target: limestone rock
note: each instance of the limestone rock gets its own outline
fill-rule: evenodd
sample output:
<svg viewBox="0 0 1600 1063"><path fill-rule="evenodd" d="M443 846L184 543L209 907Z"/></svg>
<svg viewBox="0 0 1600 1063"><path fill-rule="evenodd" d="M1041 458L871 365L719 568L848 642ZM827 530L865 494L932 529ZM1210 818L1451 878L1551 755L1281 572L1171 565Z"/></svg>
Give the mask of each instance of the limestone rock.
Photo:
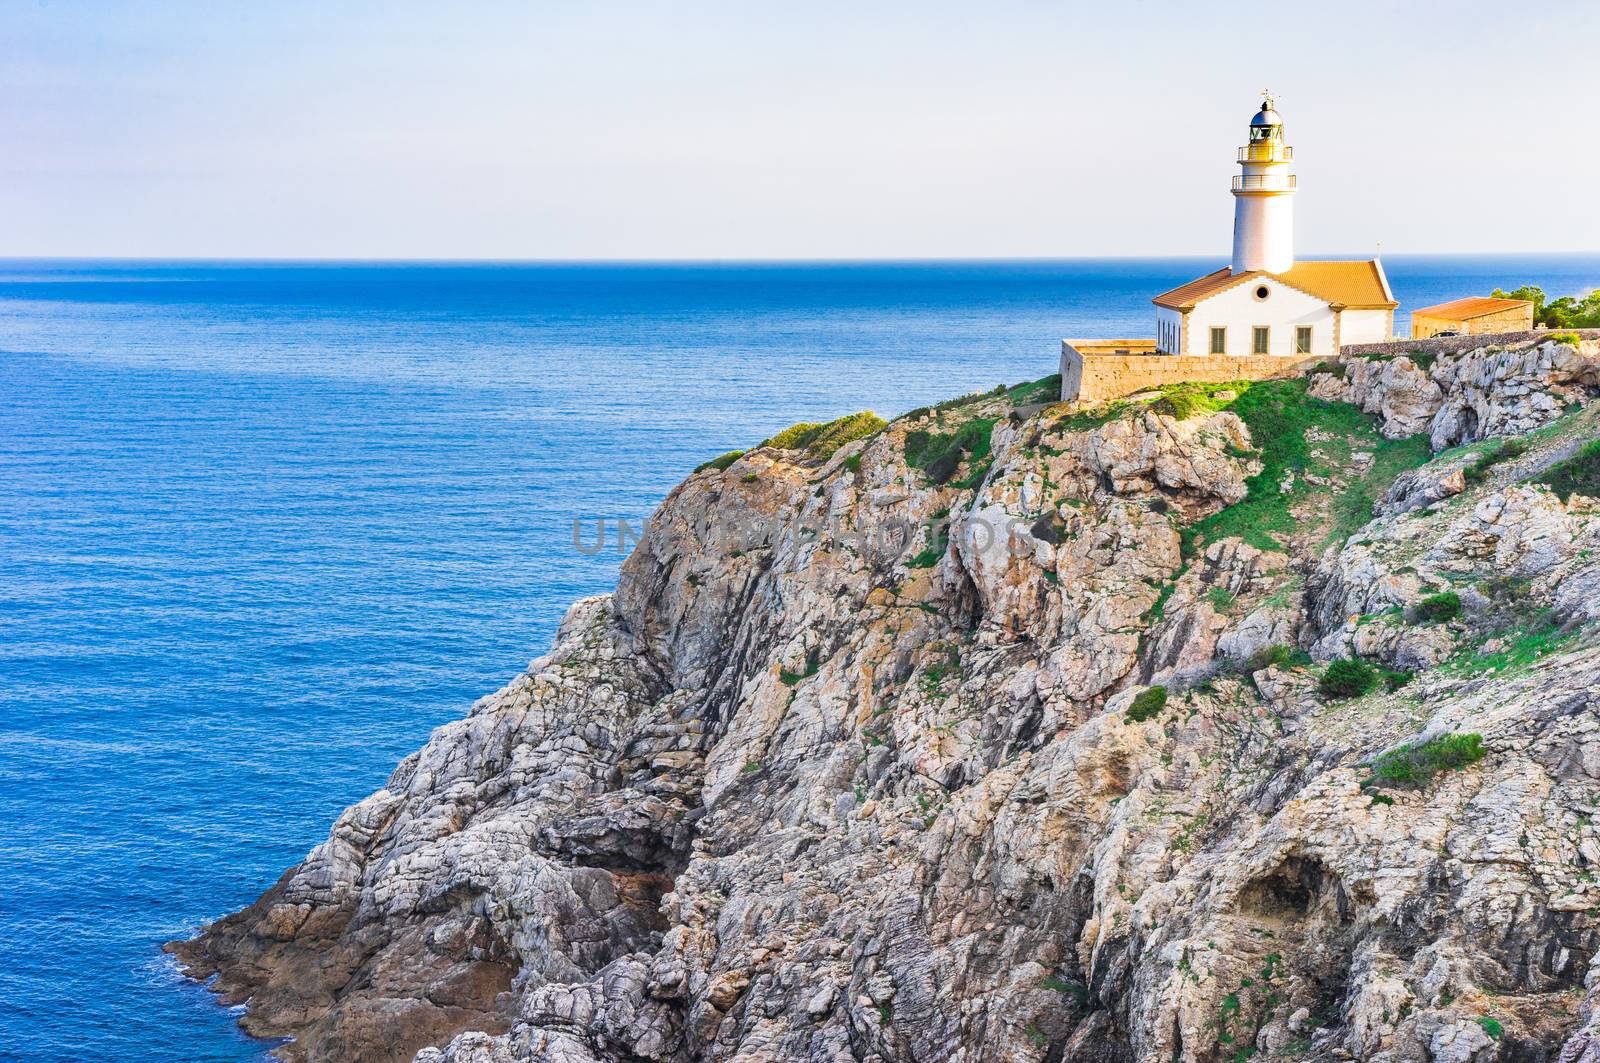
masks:
<svg viewBox="0 0 1600 1063"><path fill-rule="evenodd" d="M248 1030L293 1038L278 1055L307 1063L532 1063L1148 1060L1219 1063L1247 1049L1320 1060L1600 1059L1591 1011L1599 966L1600 653L1592 636L1600 515L1522 482L1466 483L1457 462L1425 469L1391 489L1366 528L1318 555L1223 540L1185 557L1183 528L1243 498L1258 465L1245 424L1229 412L1178 420L1150 411L1083 427L1046 410L996 420L988 454L942 484L906 462L904 421L818 465L768 447L692 477L668 496L611 595L576 603L547 655L432 738L255 904L172 947L189 970L247 1009ZM1424 429L1449 442L1547 421L1547 400L1592 386L1588 355L1550 344L1518 353L1475 352L1421 369L1402 359L1336 384L1401 435ZM1537 664L1494 672L1435 667L1467 652L1474 630L1514 606L1573 623ZM1363 791L1371 757L1402 744L1462 730L1482 734L1489 756L1413 789ZM1345 703L1320 698L1315 670L1255 659L1280 645L1325 658L1353 653L1420 672L1407 688ZM1465 617L1418 621L1415 603L1443 588L1483 584ZM1497 1042L1476 1019L1492 1011L1506 1032ZM930 412L921 430L950 430Z"/></svg>

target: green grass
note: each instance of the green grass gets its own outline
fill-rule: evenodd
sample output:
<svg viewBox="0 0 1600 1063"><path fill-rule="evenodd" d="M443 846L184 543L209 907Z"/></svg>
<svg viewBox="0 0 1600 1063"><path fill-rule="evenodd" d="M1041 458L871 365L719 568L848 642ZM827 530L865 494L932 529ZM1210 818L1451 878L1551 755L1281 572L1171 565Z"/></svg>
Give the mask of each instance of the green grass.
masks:
<svg viewBox="0 0 1600 1063"><path fill-rule="evenodd" d="M1021 406L1030 405L1041 402L1049 403L1058 401L1061 389L1061 375L1057 373L1035 381L1019 383L1007 391L1007 400L1014 405Z"/></svg>
<svg viewBox="0 0 1600 1063"><path fill-rule="evenodd" d="M1382 438L1370 418L1353 405L1310 398L1305 380L1299 378L1233 385L1242 391L1228 407L1246 423L1263 469L1248 480L1246 498L1194 524L1185 533L1186 554L1191 555L1208 543L1234 536L1262 550L1283 550L1283 538L1309 522L1296 510L1313 497L1322 503L1327 516L1315 523L1325 531L1318 546L1344 539L1371 519L1372 502L1402 472L1426 463L1432 457L1426 435L1396 441ZM1374 459L1360 478L1347 476L1342 464L1352 450L1371 451ZM1324 456L1317 457L1305 435L1312 427L1332 438L1316 445ZM1309 473L1330 480L1328 485L1312 484L1304 477ZM1293 472L1293 487L1285 493L1279 486Z"/></svg>
<svg viewBox="0 0 1600 1063"><path fill-rule="evenodd" d="M1581 343L1581 338L1576 332L1571 332L1563 331L1550 334L1547 340L1560 344L1564 344L1576 347Z"/></svg>
<svg viewBox="0 0 1600 1063"><path fill-rule="evenodd" d="M1525 668L1577 638L1580 631L1567 628L1557 623L1550 609L1540 609L1525 617L1515 629L1501 633L1504 644L1498 651L1486 652L1479 648L1474 652L1454 659L1441 666L1447 671L1459 674L1472 674L1492 671L1497 673Z"/></svg>
<svg viewBox="0 0 1600 1063"><path fill-rule="evenodd" d="M987 391L972 392L937 404L933 407L933 411L944 412L955 410L987 400L994 399L1006 394L1008 390L1007 385L1001 384Z"/></svg>
<svg viewBox="0 0 1600 1063"><path fill-rule="evenodd" d="M1459 616L1462 610L1462 604L1459 595L1454 590L1425 597L1415 606L1416 616L1421 620L1432 623L1441 623L1454 619Z"/></svg>
<svg viewBox="0 0 1600 1063"><path fill-rule="evenodd" d="M1156 412L1170 415L1180 421L1186 420L1197 414L1218 412L1231 406L1234 401L1252 386L1251 382L1243 380L1223 383L1210 383L1188 382L1164 386L1158 389L1162 397L1155 401L1153 408ZM1228 398L1218 398L1219 394L1233 394Z"/></svg>
<svg viewBox="0 0 1600 1063"><path fill-rule="evenodd" d="M1487 481L1489 470L1499 463L1519 457L1527 451L1527 443L1521 439L1501 439L1491 443L1480 452L1474 462L1464 469L1464 477L1469 484L1481 484Z"/></svg>
<svg viewBox="0 0 1600 1063"><path fill-rule="evenodd" d="M1142 691L1134 698L1125 715L1125 720L1130 723L1141 723L1149 720L1160 714L1166 704L1169 692L1165 686L1152 686Z"/></svg>
<svg viewBox="0 0 1600 1063"><path fill-rule="evenodd" d="M1087 431L1105 424L1141 413L1152 406L1153 399L1120 399L1084 410L1065 415L1057 419L1054 427L1058 430L1072 432Z"/></svg>
<svg viewBox="0 0 1600 1063"><path fill-rule="evenodd" d="M1375 759L1368 765L1371 773L1362 783L1362 788L1385 789L1418 789L1426 787L1438 773L1463 768L1479 761L1486 755L1482 736L1475 733L1457 733L1439 737L1424 743L1403 745Z"/></svg>
<svg viewBox="0 0 1600 1063"><path fill-rule="evenodd" d="M1576 454L1550 467L1535 481L1547 485L1565 502L1575 493L1591 497L1600 497L1600 440L1594 440L1581 448Z"/></svg>
<svg viewBox="0 0 1600 1063"><path fill-rule="evenodd" d="M1228 613L1237 603L1236 597L1225 588L1218 586L1209 589L1205 597L1217 613Z"/></svg>
<svg viewBox="0 0 1600 1063"><path fill-rule="evenodd" d="M1176 577L1161 586L1156 599L1143 615L1142 619L1148 625L1161 621L1165 618L1165 609L1177 587L1178 578Z"/></svg>

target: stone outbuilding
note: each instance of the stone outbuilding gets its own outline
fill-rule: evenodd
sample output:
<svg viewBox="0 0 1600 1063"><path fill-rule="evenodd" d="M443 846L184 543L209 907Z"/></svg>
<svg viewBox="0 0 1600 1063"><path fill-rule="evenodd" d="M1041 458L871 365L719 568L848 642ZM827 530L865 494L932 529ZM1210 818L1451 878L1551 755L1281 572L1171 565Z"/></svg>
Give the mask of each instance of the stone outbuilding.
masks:
<svg viewBox="0 0 1600 1063"><path fill-rule="evenodd" d="M1527 331L1533 328L1534 306L1529 300L1483 297L1470 297L1418 309L1412 312L1411 335L1412 339L1423 339L1446 333L1473 335Z"/></svg>

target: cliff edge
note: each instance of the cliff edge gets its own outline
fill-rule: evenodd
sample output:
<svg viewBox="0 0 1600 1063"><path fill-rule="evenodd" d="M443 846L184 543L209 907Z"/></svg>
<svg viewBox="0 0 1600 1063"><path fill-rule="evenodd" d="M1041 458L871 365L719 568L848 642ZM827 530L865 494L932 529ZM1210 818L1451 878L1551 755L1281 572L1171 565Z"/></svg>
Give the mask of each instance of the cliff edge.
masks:
<svg viewBox="0 0 1600 1063"><path fill-rule="evenodd" d="M254 905L168 947L263 1036L293 1037L278 1054L309 1063L912 1061L1528 1060L1600 1062L1600 827L1600 454L1600 344L1547 342L1518 349L1340 362L1306 380L1175 387L1079 413L1048 405L1052 380L921 409L836 450L760 448L696 472L666 498L612 594L574 604L549 653L406 760Z"/></svg>

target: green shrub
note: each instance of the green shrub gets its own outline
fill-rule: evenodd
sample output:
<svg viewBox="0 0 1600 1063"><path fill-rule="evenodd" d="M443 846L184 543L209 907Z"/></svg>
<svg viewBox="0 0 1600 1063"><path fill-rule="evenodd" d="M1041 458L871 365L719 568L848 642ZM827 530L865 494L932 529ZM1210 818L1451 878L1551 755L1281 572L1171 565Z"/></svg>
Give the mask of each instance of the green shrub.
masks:
<svg viewBox="0 0 1600 1063"><path fill-rule="evenodd" d="M708 469L714 469L720 471L725 470L747 452L743 450L732 450L701 464L695 468L694 472L698 473Z"/></svg>
<svg viewBox="0 0 1600 1063"><path fill-rule="evenodd" d="M1340 361L1327 361L1319 364L1312 369L1312 374L1326 374L1340 380L1346 379L1347 373L1346 366Z"/></svg>
<svg viewBox="0 0 1600 1063"><path fill-rule="evenodd" d="M1381 679L1386 689L1391 692L1398 690L1412 681L1415 677L1413 672L1405 670L1397 670L1380 667L1379 671Z"/></svg>
<svg viewBox="0 0 1600 1063"><path fill-rule="evenodd" d="M1513 602L1525 599L1532 593L1532 583L1528 578L1497 575L1488 578L1479 584L1480 591L1488 597Z"/></svg>
<svg viewBox="0 0 1600 1063"><path fill-rule="evenodd" d="M791 426L761 442L758 446L782 449L798 449L807 445L823 425L815 422L800 422Z"/></svg>
<svg viewBox="0 0 1600 1063"><path fill-rule="evenodd" d="M1575 493L1593 497L1600 496L1600 440L1594 440L1587 444L1571 457L1560 462L1545 471L1538 481L1549 486L1564 502Z"/></svg>
<svg viewBox="0 0 1600 1063"><path fill-rule="evenodd" d="M861 411L824 424L811 436L806 445L807 457L812 460L824 461L845 445L878 432L886 426L886 422L871 411Z"/></svg>
<svg viewBox="0 0 1600 1063"><path fill-rule="evenodd" d="M1132 723L1141 723L1149 720L1160 714L1167 702L1168 692L1166 686L1152 686L1140 692L1132 701L1125 715L1125 721Z"/></svg>
<svg viewBox="0 0 1600 1063"><path fill-rule="evenodd" d="M1498 1041L1503 1037L1504 1032L1503 1025L1496 1019L1486 1016L1479 1016L1474 1020L1493 1040Z"/></svg>
<svg viewBox="0 0 1600 1063"><path fill-rule="evenodd" d="M1304 651L1281 644L1275 644L1256 651L1247 662L1248 668L1252 672L1275 666L1280 667L1302 666L1310 663L1309 657Z"/></svg>
<svg viewBox="0 0 1600 1063"><path fill-rule="evenodd" d="M1578 334L1571 332L1556 332L1549 335L1549 340L1559 344L1564 344L1576 347L1581 342L1581 338Z"/></svg>
<svg viewBox="0 0 1600 1063"><path fill-rule="evenodd" d="M853 474L859 473L862 459L862 455L858 453L851 456L844 461L843 466L846 470Z"/></svg>
<svg viewBox="0 0 1600 1063"><path fill-rule="evenodd" d="M1066 528L1063 522L1054 514L1045 514L1030 526L1030 534L1035 538L1052 545L1057 545L1064 541Z"/></svg>
<svg viewBox="0 0 1600 1063"><path fill-rule="evenodd" d="M1454 619L1460 615L1462 608L1460 596L1454 590L1425 597L1417 603L1415 609L1418 618L1429 623L1441 623Z"/></svg>
<svg viewBox="0 0 1600 1063"><path fill-rule="evenodd" d="M1363 788L1422 789L1441 771L1457 770L1481 760L1486 754L1481 735L1474 733L1457 733L1439 737L1423 743L1403 745L1380 756L1368 764L1371 774L1362 784Z"/></svg>
<svg viewBox="0 0 1600 1063"><path fill-rule="evenodd" d="M808 662L805 672L794 673L780 667L779 676L781 682L789 686L794 686L803 680L816 675L820 667L819 663L813 660Z"/></svg>
<svg viewBox="0 0 1600 1063"><path fill-rule="evenodd" d="M947 549L949 526L943 513L927 522L925 527L928 545L907 563L909 568L928 568L938 564Z"/></svg>
<svg viewBox="0 0 1600 1063"><path fill-rule="evenodd" d="M809 460L825 460L845 444L875 433L887 424L871 411L861 411L825 423L805 422L798 423L763 441L759 446L783 449L804 449Z"/></svg>
<svg viewBox="0 0 1600 1063"><path fill-rule="evenodd" d="M952 450L941 454L932 459L924 469L932 483L941 485L948 481L954 474L958 468L960 459L959 451Z"/></svg>
<svg viewBox="0 0 1600 1063"><path fill-rule="evenodd" d="M997 418L977 418L966 422L949 433L937 433L919 429L907 432L905 438L905 453L908 464L922 469L935 484L943 484L952 477L964 458L981 467L990 454L992 432L997 422Z"/></svg>
<svg viewBox="0 0 1600 1063"><path fill-rule="evenodd" d="M1358 659L1350 658L1336 660L1330 663L1319 683L1319 690L1325 696L1337 699L1346 699L1362 696L1374 690L1380 681L1379 673L1372 665Z"/></svg>

